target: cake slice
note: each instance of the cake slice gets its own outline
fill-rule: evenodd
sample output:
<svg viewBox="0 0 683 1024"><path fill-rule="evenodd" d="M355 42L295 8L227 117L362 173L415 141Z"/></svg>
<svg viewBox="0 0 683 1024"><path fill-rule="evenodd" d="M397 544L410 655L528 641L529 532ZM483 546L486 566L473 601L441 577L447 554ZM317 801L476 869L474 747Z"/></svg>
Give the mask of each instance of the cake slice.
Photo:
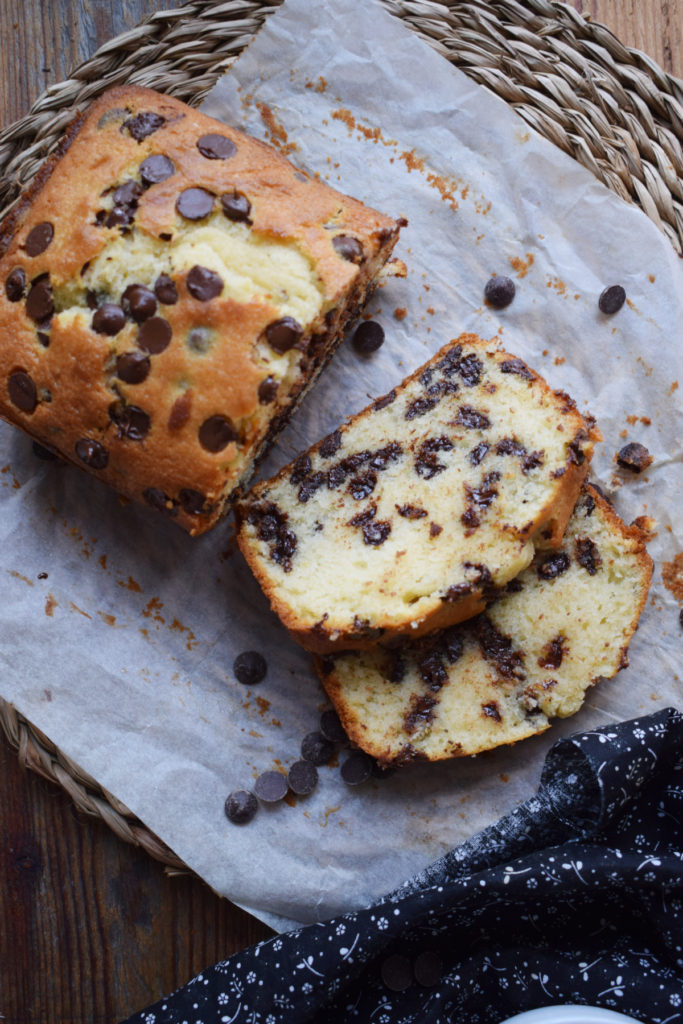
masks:
<svg viewBox="0 0 683 1024"><path fill-rule="evenodd" d="M488 595L524 570L534 555L534 538L543 530L551 544L559 544L587 470L597 435L565 393L553 391L525 362L468 333L444 346L425 366L268 480L255 486L236 506L239 545L280 619L298 642L315 653L364 648L405 633L415 637L470 617L483 609Z"/></svg>
<svg viewBox="0 0 683 1024"><path fill-rule="evenodd" d="M602 678L611 678L628 663L627 649L647 597L652 568L640 529L626 526L602 497L588 484L579 499L560 549L539 548L532 563L478 617L417 642L405 642L393 649L347 653L315 659L321 680L351 740L382 763L399 765L418 760L433 761L471 755L545 731L554 717L568 717L579 710L590 687Z"/></svg>
<svg viewBox="0 0 683 1024"><path fill-rule="evenodd" d="M0 416L125 495L170 516L196 535L214 525L340 341L347 323L358 314L392 252L401 224L301 172L276 150L171 98L143 88L129 86L110 90L71 124L59 148L0 227Z"/></svg>

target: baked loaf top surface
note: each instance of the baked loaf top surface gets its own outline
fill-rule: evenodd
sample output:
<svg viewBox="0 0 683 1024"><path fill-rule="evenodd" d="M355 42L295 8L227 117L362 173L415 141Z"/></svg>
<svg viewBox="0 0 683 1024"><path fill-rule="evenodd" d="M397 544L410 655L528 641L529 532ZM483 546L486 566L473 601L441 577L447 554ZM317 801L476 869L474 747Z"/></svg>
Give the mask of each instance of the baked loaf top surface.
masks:
<svg viewBox="0 0 683 1024"><path fill-rule="evenodd" d="M414 637L471 616L483 609L487 593L517 575L533 559L533 536L542 528L559 544L592 456L594 432L565 393L555 392L525 363L473 335L464 335L443 347L427 364L266 482L258 484L236 506L239 545L283 623L303 646L318 652L367 647L406 631Z"/></svg>
<svg viewBox="0 0 683 1024"><path fill-rule="evenodd" d="M567 717L580 709L589 687L603 678L611 678L628 663L627 648L647 597L652 568L640 530L626 526L598 493L588 484L582 493L559 549L539 548L531 565L480 616L417 642L406 642L392 650L352 652L315 659L319 674L351 740L383 763L403 764L417 760L433 761L474 754L545 731L554 717Z"/></svg>
<svg viewBox="0 0 683 1024"><path fill-rule="evenodd" d="M202 532L220 516L227 498L326 357L395 243L400 224L302 173L273 148L166 96L134 86L110 90L70 127L62 145L0 229L0 414L127 495L170 513L191 532Z"/></svg>

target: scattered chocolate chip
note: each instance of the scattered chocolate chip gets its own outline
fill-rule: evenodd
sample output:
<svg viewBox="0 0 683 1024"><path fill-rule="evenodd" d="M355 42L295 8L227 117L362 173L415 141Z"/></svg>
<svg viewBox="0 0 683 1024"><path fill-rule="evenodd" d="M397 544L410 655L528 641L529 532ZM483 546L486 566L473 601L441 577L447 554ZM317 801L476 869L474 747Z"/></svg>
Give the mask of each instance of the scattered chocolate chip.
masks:
<svg viewBox="0 0 683 1024"><path fill-rule="evenodd" d="M136 384L141 383L145 380L149 373L151 365L149 358L141 352L135 351L131 351L122 354L117 357L116 364L116 370L118 378L129 384Z"/></svg>
<svg viewBox="0 0 683 1024"><path fill-rule="evenodd" d="M151 425L150 417L144 410L134 405L126 405L121 402L116 402L109 407L109 414L112 421L116 425L119 437L137 441L143 440L149 432Z"/></svg>
<svg viewBox="0 0 683 1024"><path fill-rule="evenodd" d="M280 772L272 770L263 773L255 780L254 787L254 793L259 800L268 803L274 803L283 799L287 792L288 788L287 778Z"/></svg>
<svg viewBox="0 0 683 1024"><path fill-rule="evenodd" d="M303 759L312 763L313 765L320 766L327 764L331 759L335 752L335 745L323 736L322 732L314 731L307 734L302 741L301 746L301 754Z"/></svg>
<svg viewBox="0 0 683 1024"><path fill-rule="evenodd" d="M122 207L114 206L107 216L105 223L107 227L112 228L118 226L125 227L133 221L134 217L134 207Z"/></svg>
<svg viewBox="0 0 683 1024"><path fill-rule="evenodd" d="M124 311L131 316L136 322L141 323L155 314L157 309L157 300L153 291L144 285L138 284L132 284L125 289L122 296L121 305Z"/></svg>
<svg viewBox="0 0 683 1024"><path fill-rule="evenodd" d="M340 772L342 780L348 785L353 786L362 784L372 775L373 759L363 752L359 750L355 750L344 761L341 766Z"/></svg>
<svg viewBox="0 0 683 1024"><path fill-rule="evenodd" d="M334 456L341 446L342 442L341 430L336 430L323 439L319 446L319 453L322 458L330 458Z"/></svg>
<svg viewBox="0 0 683 1024"><path fill-rule="evenodd" d="M137 336L137 343L140 349L150 354L159 354L167 348L172 338L172 329L170 323L165 319L159 316L152 316L144 321L140 326Z"/></svg>
<svg viewBox="0 0 683 1024"><path fill-rule="evenodd" d="M490 305L498 309L507 307L511 303L515 296L516 289L514 283L509 277L503 276L495 276L490 278L485 287L484 294L485 301Z"/></svg>
<svg viewBox="0 0 683 1024"><path fill-rule="evenodd" d="M183 510L190 515L197 515L202 514L205 510L206 499L205 495L195 489L187 488L182 488L178 495L178 501Z"/></svg>
<svg viewBox="0 0 683 1024"><path fill-rule="evenodd" d="M570 564L570 560L569 556L566 552L560 551L546 556L537 564L536 569L537 574L541 579L550 580L557 578L569 568Z"/></svg>
<svg viewBox="0 0 683 1024"><path fill-rule="evenodd" d="M191 187L181 192L176 201L176 211L185 218L189 220L195 221L203 219L209 215L213 209L214 195L204 189L197 187Z"/></svg>
<svg viewBox="0 0 683 1024"><path fill-rule="evenodd" d="M165 118L157 113L149 111L139 113L125 121L122 126L122 129L127 129L130 134L136 141L140 142L161 128L165 123Z"/></svg>
<svg viewBox="0 0 683 1024"><path fill-rule="evenodd" d="M254 794L244 790L236 790L229 795L225 802L225 813L227 818L234 824L245 824L251 821L254 817L258 809L258 802Z"/></svg>
<svg viewBox="0 0 683 1024"><path fill-rule="evenodd" d="M624 288L620 285L613 285L604 289L599 298L598 303L599 308L602 313L608 315L614 314L620 310L626 301L626 293Z"/></svg>
<svg viewBox="0 0 683 1024"><path fill-rule="evenodd" d="M59 456L56 450L33 440L32 445L32 451L36 457L43 461L55 461L59 459Z"/></svg>
<svg viewBox="0 0 683 1024"><path fill-rule="evenodd" d="M54 305L52 289L49 274L42 274L32 284L26 300L26 313L36 323L42 323L51 317L54 311Z"/></svg>
<svg viewBox="0 0 683 1024"><path fill-rule="evenodd" d="M635 473L640 473L653 462L653 457L645 446L637 442L631 442L623 447L617 454L616 459L618 465Z"/></svg>
<svg viewBox="0 0 683 1024"><path fill-rule="evenodd" d="M316 767L312 762L305 760L298 760L290 768L287 777L287 782L291 790L297 795L302 796L309 795L316 787L318 780L318 773Z"/></svg>
<svg viewBox="0 0 683 1024"><path fill-rule="evenodd" d="M332 709L326 709L320 716L319 726L321 734L328 740L335 743L346 743L348 739L347 735L336 711Z"/></svg>
<svg viewBox="0 0 683 1024"><path fill-rule="evenodd" d="M37 391L35 383L29 374L22 370L17 370L10 374L8 380L8 390L9 398L16 407L29 414L35 410L37 403Z"/></svg>
<svg viewBox="0 0 683 1024"><path fill-rule="evenodd" d="M303 334L303 328L293 317L287 316L272 322L265 328L265 333L268 344L277 352L282 354L291 349L301 338Z"/></svg>
<svg viewBox="0 0 683 1024"><path fill-rule="evenodd" d="M207 159L218 160L225 160L234 156L237 151L237 147L233 140L226 136L215 133L208 133L199 138L197 142L197 147L202 155Z"/></svg>
<svg viewBox="0 0 683 1024"><path fill-rule="evenodd" d="M144 160L140 166L140 177L145 186L150 186L165 181L175 173L176 169L172 161L164 155L160 154L154 154Z"/></svg>
<svg viewBox="0 0 683 1024"><path fill-rule="evenodd" d="M332 244L335 250L341 258L358 265L362 261L363 255L363 249L359 240L351 235L336 235L332 240Z"/></svg>
<svg viewBox="0 0 683 1024"><path fill-rule="evenodd" d="M260 382L258 389L258 399L260 404L269 404L275 400L279 385L271 375Z"/></svg>
<svg viewBox="0 0 683 1024"><path fill-rule="evenodd" d="M251 204L247 197L235 191L232 193L224 193L220 198L224 215L230 220L236 222L248 222L251 212Z"/></svg>
<svg viewBox="0 0 683 1024"><path fill-rule="evenodd" d="M101 443L93 439L87 438L82 438L77 441L75 445L75 450L77 455L82 462L91 468L97 470L101 470L105 469L108 463L108 451Z"/></svg>
<svg viewBox="0 0 683 1024"><path fill-rule="evenodd" d="M112 336L116 335L124 326L126 322L126 316L121 306L113 303L105 303L94 312L91 323L92 329L97 333Z"/></svg>
<svg viewBox="0 0 683 1024"><path fill-rule="evenodd" d="M267 662L263 655L256 651L246 651L239 654L235 659L233 663L233 669L236 679L242 684L246 686L252 686L261 683L267 674Z"/></svg>
<svg viewBox="0 0 683 1024"><path fill-rule="evenodd" d="M189 272L186 279L186 283L188 290L193 297L201 301L208 301L220 295L223 288L223 280L219 274L207 268L201 266L195 265Z"/></svg>
<svg viewBox="0 0 683 1024"><path fill-rule="evenodd" d="M413 966L414 975L417 983L424 987L434 987L441 979L443 971L443 963L440 957L434 951L424 951L416 957Z"/></svg>
<svg viewBox="0 0 683 1024"><path fill-rule="evenodd" d="M23 297L26 285L26 275L23 268L17 267L10 272L5 281L5 290L7 298L11 302L17 302Z"/></svg>
<svg viewBox="0 0 683 1024"><path fill-rule="evenodd" d="M53 225L49 222L41 222L33 227L27 236L24 247L26 252L29 257L35 257L43 253L49 246L54 236L54 230Z"/></svg>
<svg viewBox="0 0 683 1024"><path fill-rule="evenodd" d="M231 442L238 440L239 435L230 419L224 416L217 414L204 421L199 429L199 439L202 446L208 451L216 453L222 450Z"/></svg>
<svg viewBox="0 0 683 1024"><path fill-rule="evenodd" d="M380 972L382 980L385 986L392 991L399 992L403 991L410 987L413 981L413 972L411 961L405 956L398 954L394 954L383 961Z"/></svg>
<svg viewBox="0 0 683 1024"><path fill-rule="evenodd" d="M362 355L367 355L373 353L379 349L385 340L385 332L381 325L375 321L370 320L361 322L354 333L352 341L354 349Z"/></svg>
<svg viewBox="0 0 683 1024"><path fill-rule="evenodd" d="M176 285L169 275L163 273L158 277L154 287L154 291L157 298L162 304L169 305L175 304L178 300L178 293Z"/></svg>

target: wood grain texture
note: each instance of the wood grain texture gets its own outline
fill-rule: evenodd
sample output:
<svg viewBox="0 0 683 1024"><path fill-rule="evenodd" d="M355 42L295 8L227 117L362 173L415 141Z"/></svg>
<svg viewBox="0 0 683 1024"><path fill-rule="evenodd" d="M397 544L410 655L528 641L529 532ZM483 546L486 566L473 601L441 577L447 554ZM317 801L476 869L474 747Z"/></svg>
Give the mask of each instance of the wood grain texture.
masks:
<svg viewBox="0 0 683 1024"><path fill-rule="evenodd" d="M67 794L20 767L15 753L2 737L0 741L0 890L3 895L0 917L0 1019L19 1024L113 1024L179 986L203 968L271 934L263 925L216 895L195 877L169 877L150 856L117 838L105 824L80 817ZM70 70L106 41L155 12L173 5L167 0L0 0L0 123L6 125L27 112L32 102L46 87L67 77ZM625 44L645 51L668 72L683 77L683 0L570 0L575 10L607 25Z"/></svg>

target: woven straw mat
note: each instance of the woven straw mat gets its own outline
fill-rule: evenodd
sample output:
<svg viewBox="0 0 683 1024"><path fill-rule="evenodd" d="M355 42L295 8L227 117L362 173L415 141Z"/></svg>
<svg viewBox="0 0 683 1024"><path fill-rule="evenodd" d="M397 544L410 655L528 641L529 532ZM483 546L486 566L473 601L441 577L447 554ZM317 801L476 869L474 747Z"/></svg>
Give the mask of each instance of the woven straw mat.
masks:
<svg viewBox="0 0 683 1024"><path fill-rule="evenodd" d="M677 252L683 255L683 81L667 74L648 56L626 47L603 25L588 22L572 8L555 0L450 0L446 4L425 0L382 0L385 6L462 71L509 103L533 128L576 159L625 200L638 205L665 234ZM58 141L71 118L109 87L126 83L150 87L197 106L277 6L243 0L196 0L174 10L157 12L136 27L105 44L66 80L45 90L27 115L0 133L0 216L4 215ZM123 839L138 844L172 871L183 871L184 864L113 796L77 766L7 702L0 698L0 724L23 764L66 789L81 812L101 818Z"/></svg>

